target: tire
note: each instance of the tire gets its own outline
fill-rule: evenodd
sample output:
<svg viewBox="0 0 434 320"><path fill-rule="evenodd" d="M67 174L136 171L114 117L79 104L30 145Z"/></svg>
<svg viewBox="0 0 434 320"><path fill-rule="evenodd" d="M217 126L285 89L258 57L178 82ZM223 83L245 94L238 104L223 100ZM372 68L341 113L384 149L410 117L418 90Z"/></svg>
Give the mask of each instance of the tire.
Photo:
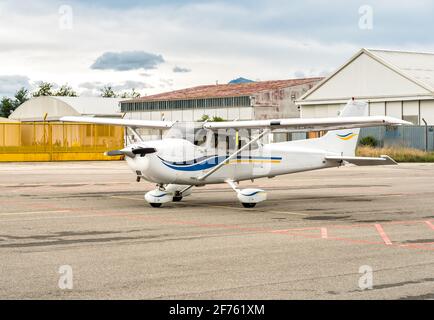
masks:
<svg viewBox="0 0 434 320"><path fill-rule="evenodd" d="M184 198L181 196L174 196L173 198L173 202L179 202Z"/></svg>
<svg viewBox="0 0 434 320"><path fill-rule="evenodd" d="M246 208L254 208L256 205L256 203L242 203L243 207Z"/></svg>
<svg viewBox="0 0 434 320"><path fill-rule="evenodd" d="M151 207L158 208L162 206L162 203L150 203Z"/></svg>

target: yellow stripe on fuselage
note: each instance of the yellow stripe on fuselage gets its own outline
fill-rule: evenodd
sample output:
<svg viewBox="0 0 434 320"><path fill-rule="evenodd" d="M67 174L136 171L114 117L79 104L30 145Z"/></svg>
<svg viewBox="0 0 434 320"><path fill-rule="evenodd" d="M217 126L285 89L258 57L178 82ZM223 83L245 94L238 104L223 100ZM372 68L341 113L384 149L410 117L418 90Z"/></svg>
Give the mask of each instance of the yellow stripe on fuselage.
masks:
<svg viewBox="0 0 434 320"><path fill-rule="evenodd" d="M281 162L281 160L254 160L250 159L242 160L238 159L236 160L231 160L230 159L229 164L238 164L243 163L241 164L256 163L272 163L277 164Z"/></svg>

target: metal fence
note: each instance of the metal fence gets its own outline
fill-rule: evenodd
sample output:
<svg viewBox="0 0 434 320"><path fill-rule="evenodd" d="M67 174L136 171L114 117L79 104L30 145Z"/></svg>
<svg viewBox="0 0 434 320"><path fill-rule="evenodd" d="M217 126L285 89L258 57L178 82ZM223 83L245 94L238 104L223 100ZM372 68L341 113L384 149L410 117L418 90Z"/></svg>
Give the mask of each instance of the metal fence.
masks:
<svg viewBox="0 0 434 320"><path fill-rule="evenodd" d="M379 147L389 147L396 146L405 147L423 150L427 147L428 151L434 151L434 127L432 126L424 127L426 126L400 126L398 127L379 127L361 128L359 136L359 140L365 137L370 136L374 137L379 143Z"/></svg>
<svg viewBox="0 0 434 320"><path fill-rule="evenodd" d="M5 122L0 124L0 161L61 161L84 160L117 160L121 157L108 157L103 154L106 151L122 148L124 145L124 128L116 126L52 122L25 122L17 123Z"/></svg>
<svg viewBox="0 0 434 320"><path fill-rule="evenodd" d="M368 136L375 138L378 142L378 147L405 147L423 150L434 151L434 126L401 126L393 127L382 126L378 127L361 128L359 136L359 141ZM325 132L302 132L298 133L275 133L273 142L291 141L318 137L324 134Z"/></svg>

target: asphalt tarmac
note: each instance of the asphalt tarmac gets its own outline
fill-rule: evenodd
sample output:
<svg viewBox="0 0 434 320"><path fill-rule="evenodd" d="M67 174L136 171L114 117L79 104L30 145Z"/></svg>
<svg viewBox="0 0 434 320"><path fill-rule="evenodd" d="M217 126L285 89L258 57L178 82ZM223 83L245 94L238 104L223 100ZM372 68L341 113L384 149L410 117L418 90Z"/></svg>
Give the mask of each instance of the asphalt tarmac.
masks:
<svg viewBox="0 0 434 320"><path fill-rule="evenodd" d="M342 167L241 183L241 187L259 187L268 191L268 200L251 209L245 209L238 202L234 192L228 185L213 185L193 189L193 194L178 203L170 203L160 208L152 208L144 202L143 194L155 186L145 182L135 183L135 176L123 162L67 162L63 163L0 163L0 299L434 299L434 164L405 164L382 167Z"/></svg>

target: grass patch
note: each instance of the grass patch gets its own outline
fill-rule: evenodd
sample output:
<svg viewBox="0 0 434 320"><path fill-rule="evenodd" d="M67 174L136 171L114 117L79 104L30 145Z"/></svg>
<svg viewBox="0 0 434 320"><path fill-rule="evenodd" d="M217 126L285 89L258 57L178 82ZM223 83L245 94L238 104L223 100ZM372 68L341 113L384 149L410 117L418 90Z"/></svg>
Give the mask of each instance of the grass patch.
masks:
<svg viewBox="0 0 434 320"><path fill-rule="evenodd" d="M375 148L367 146L359 146L356 150L356 155L366 157L379 157L382 155L387 155L391 157L398 162L434 162L434 152L426 152L421 150L409 148L401 147Z"/></svg>

